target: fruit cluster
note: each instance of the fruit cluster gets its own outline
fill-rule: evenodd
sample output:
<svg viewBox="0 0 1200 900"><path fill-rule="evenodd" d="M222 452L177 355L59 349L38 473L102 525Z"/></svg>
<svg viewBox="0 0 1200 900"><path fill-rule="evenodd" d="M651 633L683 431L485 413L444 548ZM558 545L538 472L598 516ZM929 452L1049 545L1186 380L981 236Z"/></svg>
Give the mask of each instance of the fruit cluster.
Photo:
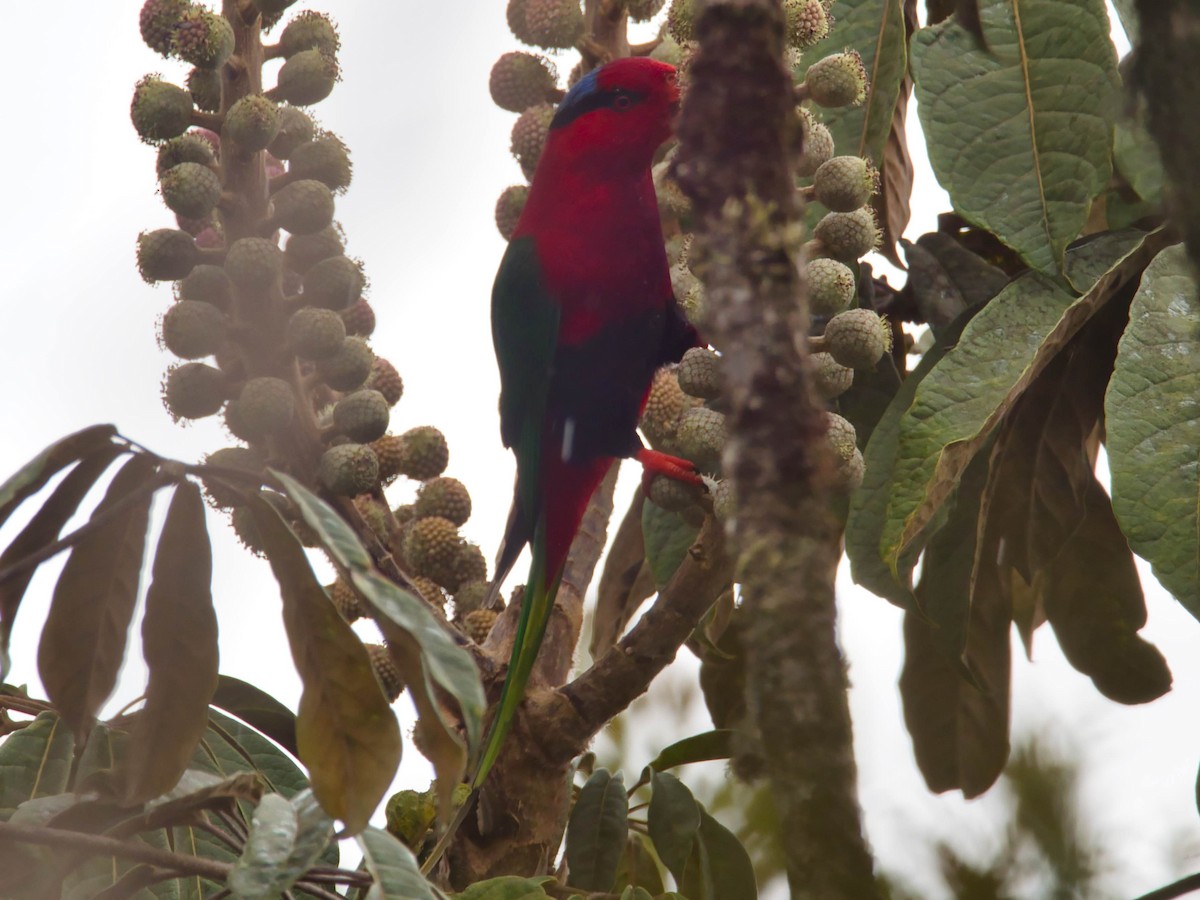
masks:
<svg viewBox="0 0 1200 900"><path fill-rule="evenodd" d="M262 32L279 21L293 0L260 0L240 5L234 21L187 0L145 0L140 17L141 35L153 50L191 65L184 88L150 75L135 87L130 116L141 139L156 147L159 190L178 227L146 231L137 241L137 266L146 282L175 281L175 301L161 318L160 343L183 361L169 369L163 384L164 405L176 421L220 415L237 445L214 451L204 462L216 476L207 482L210 502L229 513L242 543L259 552L262 543L244 506L245 488L262 480L268 468L283 470L358 510L360 530L371 532L398 559L409 563L421 595L439 607L468 583L487 579L483 553L456 533L470 513L470 499L460 482L442 476L448 461L447 441L437 429L425 425L391 435L392 411L405 390L397 369L368 343L376 324L362 263L346 254L344 233L335 221L335 198L352 183L349 150L335 135L320 128L307 108L329 96L338 79L339 33L331 20L321 13L302 11L284 25L275 43L263 43ZM401 476L420 484L410 515L396 517L382 491ZM280 493L260 491L304 540L311 537L293 503ZM342 581L327 590L348 620L362 615L354 590ZM372 653L388 693L398 692L399 677L381 665L386 654ZM263 89L262 63L282 58L274 87Z"/></svg>

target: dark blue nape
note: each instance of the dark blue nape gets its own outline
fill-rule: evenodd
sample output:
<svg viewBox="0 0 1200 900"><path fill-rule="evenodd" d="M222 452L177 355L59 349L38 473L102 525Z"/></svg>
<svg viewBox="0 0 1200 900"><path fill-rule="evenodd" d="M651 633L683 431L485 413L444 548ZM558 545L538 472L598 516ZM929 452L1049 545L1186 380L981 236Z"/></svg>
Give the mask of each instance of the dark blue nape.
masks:
<svg viewBox="0 0 1200 900"><path fill-rule="evenodd" d="M580 116L591 110L607 104L607 100L599 89L597 74L599 70L595 69L582 77L568 92L559 105L551 123L551 128L563 127Z"/></svg>

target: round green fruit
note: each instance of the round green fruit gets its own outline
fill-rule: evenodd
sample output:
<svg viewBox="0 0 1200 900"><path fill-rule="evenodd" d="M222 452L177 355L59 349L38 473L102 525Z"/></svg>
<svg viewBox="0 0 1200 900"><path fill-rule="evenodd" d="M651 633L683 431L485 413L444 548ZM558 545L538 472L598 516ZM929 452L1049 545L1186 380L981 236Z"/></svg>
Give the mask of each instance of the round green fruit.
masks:
<svg viewBox="0 0 1200 900"><path fill-rule="evenodd" d="M306 307L295 312L289 320L286 331L288 344L297 355L305 359L318 360L335 356L341 349L346 337L346 330L342 318L337 312L325 309Z"/></svg>
<svg viewBox="0 0 1200 900"><path fill-rule="evenodd" d="M274 99L281 100L297 106L313 105L328 97L339 77L339 69L335 56L317 49L310 49L295 53L282 65L277 77L277 86L269 93Z"/></svg>
<svg viewBox="0 0 1200 900"><path fill-rule="evenodd" d="M525 0L525 34L523 38L533 45L548 49L570 49L583 36L586 26L579 0Z"/></svg>
<svg viewBox="0 0 1200 900"><path fill-rule="evenodd" d="M335 390L346 391L354 390L362 385L370 374L374 355L367 343L359 337L347 337L338 352L332 356L317 362L317 373L327 385Z"/></svg>
<svg viewBox="0 0 1200 900"><path fill-rule="evenodd" d="M492 68L489 78L489 91L494 102L501 108L511 112L520 113L532 106L545 102L556 87L557 76L552 65L541 56L521 51L514 51L502 55Z"/></svg>
<svg viewBox="0 0 1200 900"><path fill-rule="evenodd" d="M334 200L332 191L323 183L314 179L303 179L286 185L272 196L272 221L285 230L293 234L312 234L322 231L332 223L334 212Z"/></svg>
<svg viewBox="0 0 1200 900"><path fill-rule="evenodd" d="M290 58L303 51L316 50L326 55L335 57L340 47L340 41L336 27L329 17L322 13L306 10L298 14L282 31L279 41L280 54L285 58Z"/></svg>
<svg viewBox="0 0 1200 900"><path fill-rule="evenodd" d="M331 134L324 134L311 141L301 144L294 149L289 157L288 178L292 180L312 178L322 182L336 192L344 191L350 184L352 177L352 166L349 156L349 151L341 140Z"/></svg>
<svg viewBox="0 0 1200 900"><path fill-rule="evenodd" d="M461 481L450 477L438 476L424 483L418 491L414 506L414 514L418 519L436 515L446 519L461 527L469 519L472 509L472 502L468 491Z"/></svg>
<svg viewBox="0 0 1200 900"><path fill-rule="evenodd" d="M131 105L131 119L138 134L146 143L158 143L181 135L190 127L193 110L192 96L188 91L154 76L147 76L137 83Z"/></svg>
<svg viewBox="0 0 1200 900"><path fill-rule="evenodd" d="M554 106L548 103L543 103L527 108L515 122L511 135L510 148L527 178L532 178L547 138L555 110Z"/></svg>
<svg viewBox="0 0 1200 900"><path fill-rule="evenodd" d="M224 266L225 272L236 287L244 291L265 291L278 284L282 274L282 252L274 242L266 238L249 237L237 240L229 247Z"/></svg>
<svg viewBox="0 0 1200 900"><path fill-rule="evenodd" d="M821 258L809 261L804 268L804 274L808 285L810 312L813 316L826 317L832 316L847 309L856 297L856 277L849 267L833 259Z"/></svg>
<svg viewBox="0 0 1200 900"><path fill-rule="evenodd" d="M861 104L865 100L867 85L867 75L858 51L851 50L825 57L809 67L805 77L805 85L809 97L820 107L835 108Z"/></svg>
<svg viewBox="0 0 1200 900"><path fill-rule="evenodd" d="M863 158L856 156L835 156L821 165L813 175L813 187L816 200L832 212L850 212L865 206L878 188L879 178L878 172Z"/></svg>
<svg viewBox="0 0 1200 900"><path fill-rule="evenodd" d="M495 209L495 219L498 230L505 240L510 240L514 231L528 196L529 189L527 185L513 185L504 189L497 202Z"/></svg>
<svg viewBox="0 0 1200 900"><path fill-rule="evenodd" d="M203 264L194 266L188 274L177 284L177 295L180 301L193 300L209 304L221 310L228 310L232 303L234 287L222 267L213 265Z"/></svg>
<svg viewBox="0 0 1200 900"><path fill-rule="evenodd" d="M320 482L334 495L352 497L371 491L377 486L379 478L379 465L374 453L367 446L350 443L333 447L325 451L319 462L318 475Z"/></svg>
<svg viewBox="0 0 1200 900"><path fill-rule="evenodd" d="M190 273L201 255L191 235L179 229L158 229L139 234L137 246L137 264L139 272L145 281L150 282L183 279Z"/></svg>
<svg viewBox="0 0 1200 900"><path fill-rule="evenodd" d="M209 215L220 200L222 189L220 179L212 169L199 163L183 162L168 170L160 179L160 191L167 207L180 216L193 219L200 219Z"/></svg>
<svg viewBox="0 0 1200 900"><path fill-rule="evenodd" d="M303 277L303 300L308 305L335 310L342 310L354 303L360 298L365 286L365 278L359 263L343 255L323 260L313 265Z"/></svg>
<svg viewBox="0 0 1200 900"><path fill-rule="evenodd" d="M244 385L237 400L238 416L245 429L251 434L264 436L278 432L290 425L294 417L296 403L295 394L287 381L276 377L265 376L251 379Z"/></svg>
<svg viewBox="0 0 1200 900"><path fill-rule="evenodd" d="M227 397L227 388L225 376L219 369L200 363L186 363L169 369L164 383L163 397L166 408L175 420L202 418L216 414L224 404Z"/></svg>
<svg viewBox="0 0 1200 900"><path fill-rule="evenodd" d="M199 7L193 7L184 16L175 30L172 40L172 53L197 68L212 70L218 68L233 54L235 41L232 25L224 17Z"/></svg>
<svg viewBox="0 0 1200 900"><path fill-rule="evenodd" d="M878 229L874 214L868 207L848 212L830 212L820 219L814 229L813 234L823 252L837 260L854 261L875 250L879 240Z"/></svg>
<svg viewBox="0 0 1200 900"><path fill-rule="evenodd" d="M826 326L824 335L827 351L839 364L856 369L873 369L891 346L891 331L886 318L868 309L852 309L834 316Z"/></svg>
<svg viewBox="0 0 1200 900"><path fill-rule="evenodd" d="M383 436L387 429L390 419L390 412L388 402L379 391L364 389L349 394L338 401L333 410L333 423L337 431L356 442L369 442Z"/></svg>
<svg viewBox="0 0 1200 900"><path fill-rule="evenodd" d="M276 135L267 148L274 157L281 160L286 160L296 148L313 140L315 133L315 126L311 118L297 107L285 106L278 107L279 125Z"/></svg>
<svg viewBox="0 0 1200 900"><path fill-rule="evenodd" d="M170 352L184 359L198 359L215 354L224 342L228 326L228 319L217 307L205 302L190 300L180 300L171 307L163 317L162 326L162 342Z"/></svg>
<svg viewBox="0 0 1200 900"><path fill-rule="evenodd" d="M314 234L308 235L291 235L287 240L285 247L285 257L290 269L302 275L306 273L317 263L330 258L343 255L344 247L340 230L336 225L332 225Z"/></svg>
<svg viewBox="0 0 1200 900"><path fill-rule="evenodd" d="M231 107L226 116L224 133L245 152L255 152L266 149L276 137L279 129L279 113L276 104L264 96L257 94L250 94L241 98Z"/></svg>

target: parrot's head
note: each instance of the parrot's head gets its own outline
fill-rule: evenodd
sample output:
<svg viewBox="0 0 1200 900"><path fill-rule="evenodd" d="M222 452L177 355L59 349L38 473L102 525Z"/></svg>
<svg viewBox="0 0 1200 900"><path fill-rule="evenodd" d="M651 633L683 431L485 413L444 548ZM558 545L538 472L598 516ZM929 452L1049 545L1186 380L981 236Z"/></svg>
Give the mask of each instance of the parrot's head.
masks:
<svg viewBox="0 0 1200 900"><path fill-rule="evenodd" d="M596 172L647 169L657 149L669 138L679 101L675 67L649 58L637 57L615 60L583 76L570 90L559 105L553 118L545 155L595 168Z"/></svg>

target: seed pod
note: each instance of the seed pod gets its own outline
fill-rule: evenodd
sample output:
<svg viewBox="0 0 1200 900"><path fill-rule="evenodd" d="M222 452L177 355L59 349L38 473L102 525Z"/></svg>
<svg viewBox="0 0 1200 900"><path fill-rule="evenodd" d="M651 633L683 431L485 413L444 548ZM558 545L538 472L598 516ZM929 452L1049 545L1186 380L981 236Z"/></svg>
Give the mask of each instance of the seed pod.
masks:
<svg viewBox="0 0 1200 900"><path fill-rule="evenodd" d="M378 460L373 452L366 446L351 443L333 447L325 451L320 460L318 474L320 481L331 493L341 496L353 497L370 491L378 484L379 472Z"/></svg>
<svg viewBox="0 0 1200 900"><path fill-rule="evenodd" d="M256 152L267 148L277 135L279 128L279 113L275 103L260 94L250 94L239 99L231 108L227 114L225 124L225 132L239 147L248 152Z"/></svg>
<svg viewBox="0 0 1200 900"><path fill-rule="evenodd" d="M179 229L158 229L139 234L137 249L137 265L142 278L148 282L183 279L190 273L200 257L200 253L191 235Z"/></svg>
<svg viewBox="0 0 1200 900"><path fill-rule="evenodd" d="M137 83L131 105L131 118L134 126L142 140L148 143L158 143L181 135L190 127L193 108L192 97L188 91L154 76L147 76Z"/></svg>
<svg viewBox="0 0 1200 900"><path fill-rule="evenodd" d="M208 303L190 300L181 300L173 305L163 317L161 329L163 343L170 352L184 359L198 359L214 354L224 342L229 320L218 308Z"/></svg>
<svg viewBox="0 0 1200 900"><path fill-rule="evenodd" d="M267 93L272 99L285 101L295 106L306 106L315 104L328 97L339 77L337 58L316 48L295 53L284 64L277 75L277 86Z"/></svg>

